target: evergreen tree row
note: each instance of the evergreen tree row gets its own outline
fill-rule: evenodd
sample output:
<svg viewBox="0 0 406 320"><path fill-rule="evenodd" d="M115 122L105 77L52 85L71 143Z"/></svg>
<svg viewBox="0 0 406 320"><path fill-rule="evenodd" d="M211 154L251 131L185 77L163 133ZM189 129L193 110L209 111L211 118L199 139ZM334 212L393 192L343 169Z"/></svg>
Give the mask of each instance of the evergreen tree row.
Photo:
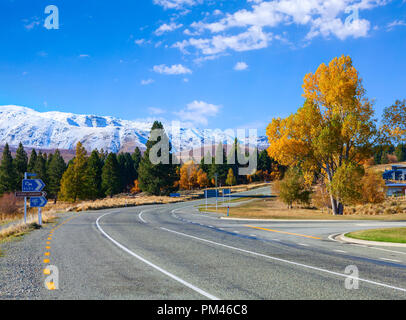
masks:
<svg viewBox="0 0 406 320"><path fill-rule="evenodd" d="M60 199L66 201L89 200L113 196L120 193L129 193L135 185L137 190L154 195L167 195L179 188L180 174L180 166L175 163L175 156L172 152L172 147L161 123L157 121L153 124L152 130L161 130L165 133L156 141L148 140L144 154L137 147L134 153L122 153L118 154L95 150L88 155L83 145L79 142L76 147L75 157L66 164L59 151L49 154L33 149L29 158L21 142L18 148L14 160L7 143L4 149L0 166L0 194L21 190L21 183L25 172L36 173L36 178L42 179L46 186L44 190L48 193L48 198L56 200ZM247 176L239 176L239 156L247 152L242 150L236 140L230 152L227 156L222 144L218 145L214 157L207 157L211 160L206 164L203 158L199 168L196 182L200 185L215 185L216 177L218 186L242 184L250 181ZM152 164L150 154L157 143L162 142L163 138L169 145L169 164ZM268 172L281 169L269 156L266 150L260 153L256 150L258 162L258 172Z"/></svg>

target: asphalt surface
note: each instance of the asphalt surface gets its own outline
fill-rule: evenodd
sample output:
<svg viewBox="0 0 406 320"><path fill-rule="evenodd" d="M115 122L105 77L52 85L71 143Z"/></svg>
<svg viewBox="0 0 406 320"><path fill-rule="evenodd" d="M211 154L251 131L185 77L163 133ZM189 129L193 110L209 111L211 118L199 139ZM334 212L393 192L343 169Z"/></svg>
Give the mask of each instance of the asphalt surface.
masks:
<svg viewBox="0 0 406 320"><path fill-rule="evenodd" d="M38 250L33 250L33 269L37 275L29 277L38 283L29 298L42 299L137 299L145 300L174 299L346 299L406 299L406 248L384 248L346 244L331 240L331 235L354 230L382 227L405 226L406 222L350 221L239 221L219 219L218 215L198 212L195 206L206 202L202 201L99 211L68 215L48 241L47 235L53 227L48 227L28 236L25 241L36 241ZM57 266L59 273L59 290L47 290L43 283L45 276L42 270L48 265ZM351 276L356 276L353 270L358 270L358 289ZM250 193L261 193L265 190L255 190ZM42 258L50 259L49 263L43 263ZM0 284L5 285L0 276ZM43 256L48 251L50 256Z"/></svg>

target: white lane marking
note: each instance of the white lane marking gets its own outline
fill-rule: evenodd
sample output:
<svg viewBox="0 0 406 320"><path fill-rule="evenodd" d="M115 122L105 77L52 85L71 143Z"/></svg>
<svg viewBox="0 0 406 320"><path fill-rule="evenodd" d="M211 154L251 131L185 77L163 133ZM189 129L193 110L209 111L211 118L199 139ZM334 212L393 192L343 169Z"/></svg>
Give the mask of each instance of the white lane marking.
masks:
<svg viewBox="0 0 406 320"><path fill-rule="evenodd" d="M308 244L298 243L298 245L304 246L308 247L309 245Z"/></svg>
<svg viewBox="0 0 406 320"><path fill-rule="evenodd" d="M382 260L394 262L396 262L400 263L401 261L393 259L381 258L380 259Z"/></svg>
<svg viewBox="0 0 406 320"><path fill-rule="evenodd" d="M235 233L239 234L241 232L237 231L232 231Z"/></svg>
<svg viewBox="0 0 406 320"><path fill-rule="evenodd" d="M340 250L334 250L335 252L342 253L348 253L346 251Z"/></svg>
<svg viewBox="0 0 406 320"><path fill-rule="evenodd" d="M148 223L142 218L142 216L144 212L143 210L139 215L139 219L144 223Z"/></svg>
<svg viewBox="0 0 406 320"><path fill-rule="evenodd" d="M252 234L249 236L256 237L256 235L254 234Z"/></svg>
<svg viewBox="0 0 406 320"><path fill-rule="evenodd" d="M389 252L393 253L402 254L406 254L406 252L397 251L393 250L383 249L385 248L372 247L368 246L368 248L378 250Z"/></svg>
<svg viewBox="0 0 406 320"><path fill-rule="evenodd" d="M115 240L110 236L100 227L99 223L100 219L107 215L111 214L113 213L108 213L99 217L96 221L96 225L100 232L108 239L121 249L134 257L155 269L187 287L212 300L221 300L215 296L210 294L203 290L191 284L171 273L152 263L133 252Z"/></svg>
<svg viewBox="0 0 406 320"><path fill-rule="evenodd" d="M219 246L238 251L257 256L293 265L326 273L334 275L341 277L350 278L356 279L360 281L378 286L384 287L404 292L406 292L406 289L404 288L397 287L382 283L366 279L354 277L350 275L336 272L325 269L299 263L288 260L275 257L255 252L227 245L209 240L197 237L165 228L161 227L161 229L172 233L187 237L204 242Z"/></svg>

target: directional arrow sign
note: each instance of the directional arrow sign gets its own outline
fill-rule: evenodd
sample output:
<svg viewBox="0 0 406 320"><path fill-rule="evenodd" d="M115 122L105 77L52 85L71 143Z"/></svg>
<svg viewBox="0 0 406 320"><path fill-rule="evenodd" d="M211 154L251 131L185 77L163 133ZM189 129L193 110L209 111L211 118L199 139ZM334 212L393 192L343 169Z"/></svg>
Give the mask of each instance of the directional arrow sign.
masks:
<svg viewBox="0 0 406 320"><path fill-rule="evenodd" d="M42 191L42 190L45 186L45 185L41 179L24 179L22 185L22 191L27 192L35 192Z"/></svg>
<svg viewBox="0 0 406 320"><path fill-rule="evenodd" d="M43 207L47 204L47 200L46 198L41 196L42 197L31 197L30 200L30 207Z"/></svg>
<svg viewBox="0 0 406 320"><path fill-rule="evenodd" d="M46 197L47 193L42 191L38 192L17 192L15 193L16 197L22 198L23 197Z"/></svg>

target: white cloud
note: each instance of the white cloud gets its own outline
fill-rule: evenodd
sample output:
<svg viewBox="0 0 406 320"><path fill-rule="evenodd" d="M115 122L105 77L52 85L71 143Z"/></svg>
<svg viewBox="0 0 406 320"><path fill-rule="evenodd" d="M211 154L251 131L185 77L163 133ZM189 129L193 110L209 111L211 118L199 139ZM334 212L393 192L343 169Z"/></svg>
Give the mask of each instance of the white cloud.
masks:
<svg viewBox="0 0 406 320"><path fill-rule="evenodd" d="M167 32L171 32L180 28L184 25L180 24L177 24L173 22L169 24L164 24L159 27L155 32L155 34L159 36Z"/></svg>
<svg viewBox="0 0 406 320"><path fill-rule="evenodd" d="M239 62L234 66L234 70L239 71L247 70L248 69L248 65L244 62Z"/></svg>
<svg viewBox="0 0 406 320"><path fill-rule="evenodd" d="M276 0L272 1L254 0L246 0L251 4L251 8L239 10L233 13L227 13L216 20L208 21L207 17L201 21L193 22L185 32L186 35L195 36L209 32L209 36L198 38L192 38L178 42L173 46L178 48L184 53L188 53L187 48L192 47L205 56L221 53L228 50L241 51L260 49L267 47L275 36L275 28L294 26L307 29L307 34L303 40L307 41L317 36L328 38L332 36L341 39L367 37L371 27L371 22L362 17L362 10L369 10L376 7L386 5L391 0Z"/></svg>
<svg viewBox="0 0 406 320"><path fill-rule="evenodd" d="M261 27L253 26L246 31L235 35L226 36L222 35L217 35L210 38L202 38L198 39L194 38L173 44L174 46L185 52L185 47L192 46L199 50L205 55L213 55L225 52L230 49L238 52L266 48L270 40L272 40L272 34L263 31Z"/></svg>
<svg viewBox="0 0 406 320"><path fill-rule="evenodd" d="M134 40L134 43L140 46L144 44L150 44L151 42L151 40L141 39L136 39L138 40Z"/></svg>
<svg viewBox="0 0 406 320"><path fill-rule="evenodd" d="M197 4L202 2L202 0L154 0L154 4L156 4L161 6L165 9L182 9L186 6L193 6Z"/></svg>
<svg viewBox="0 0 406 320"><path fill-rule="evenodd" d="M153 71L157 73L169 75L173 75L190 74L192 73L192 71L186 67L180 64L177 65L167 66L163 64L161 65L157 65L153 67Z"/></svg>
<svg viewBox="0 0 406 320"><path fill-rule="evenodd" d="M87 54L81 54L80 53L79 58L88 58L91 56Z"/></svg>
<svg viewBox="0 0 406 320"><path fill-rule="evenodd" d="M406 22L403 20L395 20L390 23L388 23L387 28L389 31L396 27L401 26L406 26Z"/></svg>
<svg viewBox="0 0 406 320"><path fill-rule="evenodd" d="M166 111L162 109L158 108L151 107L149 108L148 109L149 113L153 115L160 115L166 113Z"/></svg>
<svg viewBox="0 0 406 320"><path fill-rule="evenodd" d="M31 30L40 25L41 23L40 19L37 17L33 17L30 19L26 19L22 20L24 24L24 28L27 30Z"/></svg>
<svg viewBox="0 0 406 320"><path fill-rule="evenodd" d="M187 105L185 109L174 113L183 121L190 122L195 125L203 125L208 126L208 118L217 116L221 107L217 105L207 103L207 102L195 100Z"/></svg>
<svg viewBox="0 0 406 320"><path fill-rule="evenodd" d="M142 80L141 83L141 85L147 85L151 84L155 82L153 79L145 79L147 80Z"/></svg>

